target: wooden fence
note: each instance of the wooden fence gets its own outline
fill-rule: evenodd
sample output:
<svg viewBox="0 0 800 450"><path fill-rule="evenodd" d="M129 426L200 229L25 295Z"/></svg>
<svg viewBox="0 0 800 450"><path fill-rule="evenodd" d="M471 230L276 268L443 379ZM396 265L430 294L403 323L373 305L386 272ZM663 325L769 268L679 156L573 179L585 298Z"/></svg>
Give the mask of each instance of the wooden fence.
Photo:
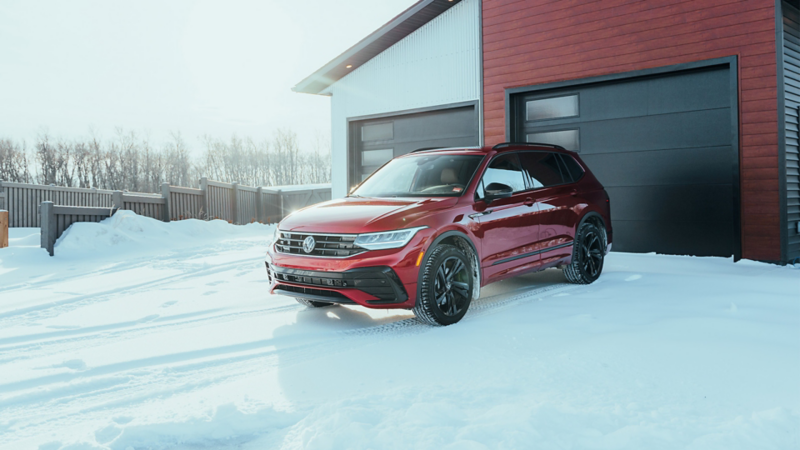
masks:
<svg viewBox="0 0 800 450"><path fill-rule="evenodd" d="M84 222L99 222L111 216L117 210L113 208L66 206L56 206L52 201L43 201L39 207L40 209L39 214L41 217L41 247L46 249L51 257L54 255L54 250L55 244L58 239L73 223Z"/></svg>
<svg viewBox="0 0 800 450"><path fill-rule="evenodd" d="M52 186L5 182L0 182L0 191L4 197L3 202L3 209L9 210L9 227L40 227L40 222L38 206L45 201L50 201L58 205L82 206L87 207L111 207L111 201L112 191L105 190L78 188L68 188Z"/></svg>
<svg viewBox="0 0 800 450"><path fill-rule="evenodd" d="M244 224L253 222L277 223L290 212L332 198L330 185L263 187L240 186L236 183L224 183L201 178L199 189L174 186L164 183L159 194L153 194L79 188L69 188L6 182L0 181L0 208L9 210L9 227L41 227L39 205L43 202L50 201L56 206L90 207L131 210L141 215L164 221L194 218L206 220L219 219L236 224Z"/></svg>

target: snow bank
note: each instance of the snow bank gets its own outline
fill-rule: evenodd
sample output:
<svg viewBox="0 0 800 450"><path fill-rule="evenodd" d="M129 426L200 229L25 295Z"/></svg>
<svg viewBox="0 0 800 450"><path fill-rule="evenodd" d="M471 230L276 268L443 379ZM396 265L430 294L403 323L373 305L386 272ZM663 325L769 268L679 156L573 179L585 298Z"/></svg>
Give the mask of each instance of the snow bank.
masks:
<svg viewBox="0 0 800 450"><path fill-rule="evenodd" d="M138 215L131 211L122 210L99 223L75 223L56 242L55 251L57 255L73 256L94 255L112 252L138 252L196 245L202 241L253 234L255 232L264 234L265 239L271 238L266 225L258 224L250 224L242 226L235 226L221 220L202 221L197 219L190 219L165 223L148 217Z"/></svg>

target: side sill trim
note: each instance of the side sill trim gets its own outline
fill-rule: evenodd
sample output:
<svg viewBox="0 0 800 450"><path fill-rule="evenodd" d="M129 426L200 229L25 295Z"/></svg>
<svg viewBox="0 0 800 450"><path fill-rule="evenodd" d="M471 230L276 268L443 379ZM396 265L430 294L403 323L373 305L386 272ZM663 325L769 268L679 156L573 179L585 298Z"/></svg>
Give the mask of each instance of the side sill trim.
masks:
<svg viewBox="0 0 800 450"><path fill-rule="evenodd" d="M509 262L516 260L525 258L561 248L572 246L574 241L570 241L572 242L557 245L540 250L523 254L497 261L491 265L492 266Z"/></svg>

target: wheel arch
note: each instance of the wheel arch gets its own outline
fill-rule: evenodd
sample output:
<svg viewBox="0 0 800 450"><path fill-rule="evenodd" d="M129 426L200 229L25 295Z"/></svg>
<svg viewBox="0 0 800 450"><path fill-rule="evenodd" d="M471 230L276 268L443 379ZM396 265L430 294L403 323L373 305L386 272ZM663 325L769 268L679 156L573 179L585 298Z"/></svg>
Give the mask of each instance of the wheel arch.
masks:
<svg viewBox="0 0 800 450"><path fill-rule="evenodd" d="M421 263L419 264L420 270L418 274L417 293L415 302L419 301L421 294L422 285L421 281L422 273L422 268L424 268L432 251L437 245L444 244L456 246L464 251L465 249L472 253L474 257L473 262L477 262L477 279L473 284L473 300L478 299L482 275L482 270L480 266L480 254L475 244L469 235L464 231L455 229L451 229L441 233L435 237L427 247Z"/></svg>
<svg viewBox="0 0 800 450"><path fill-rule="evenodd" d="M580 220L575 230L575 236L577 236L577 232L584 223L588 222L592 223L597 226L601 229L603 234L604 244L607 249L608 243L608 228L605 220L599 212L591 210L584 214Z"/></svg>

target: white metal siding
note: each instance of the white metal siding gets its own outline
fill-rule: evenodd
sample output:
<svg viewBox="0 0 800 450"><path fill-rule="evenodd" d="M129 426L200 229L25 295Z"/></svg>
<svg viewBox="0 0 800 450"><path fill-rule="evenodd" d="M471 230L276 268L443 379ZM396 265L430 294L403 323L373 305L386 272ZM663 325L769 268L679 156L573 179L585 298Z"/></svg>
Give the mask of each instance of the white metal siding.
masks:
<svg viewBox="0 0 800 450"><path fill-rule="evenodd" d="M324 93L332 95L332 197L337 198L347 194L347 119L469 101L479 100L480 96L481 39L480 18L480 0L463 0L388 49L330 86ZM479 114L482 108L479 104Z"/></svg>

